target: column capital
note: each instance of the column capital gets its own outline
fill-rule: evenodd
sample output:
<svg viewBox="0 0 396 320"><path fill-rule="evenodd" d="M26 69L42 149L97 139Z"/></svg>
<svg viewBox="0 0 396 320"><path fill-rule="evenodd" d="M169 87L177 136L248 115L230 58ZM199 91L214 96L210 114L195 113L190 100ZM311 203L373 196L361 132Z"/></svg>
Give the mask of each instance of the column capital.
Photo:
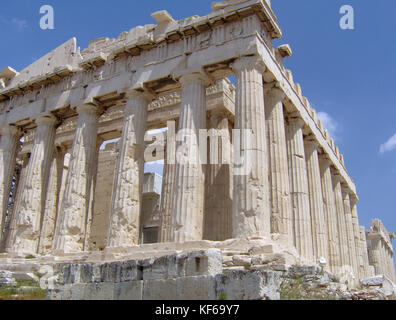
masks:
<svg viewBox="0 0 396 320"><path fill-rule="evenodd" d="M20 129L14 126L9 125L5 125L5 126L0 128L0 135L6 135L17 136L21 134L21 133Z"/></svg>
<svg viewBox="0 0 396 320"><path fill-rule="evenodd" d="M238 59L234 62L231 64L231 68L236 72L240 71L244 69L256 69L261 73L263 74L267 68L261 56L246 56Z"/></svg>
<svg viewBox="0 0 396 320"><path fill-rule="evenodd" d="M179 81L182 85L183 86L188 83L199 83L205 85L203 86L208 86L211 82L211 80L207 74L205 72L201 71L197 71L189 72L187 70L187 72L181 75L180 76Z"/></svg>
<svg viewBox="0 0 396 320"><path fill-rule="evenodd" d="M40 115L35 121L35 122L38 126L47 124L49 125L53 125L57 122L57 118L54 116L49 114L47 115Z"/></svg>
<svg viewBox="0 0 396 320"><path fill-rule="evenodd" d="M301 129L304 127L305 123L305 122L301 117L300 115L294 114L290 114L286 116L289 123L294 125Z"/></svg>
<svg viewBox="0 0 396 320"><path fill-rule="evenodd" d="M336 173L335 173L333 174L332 175L332 179L335 184L342 183L343 179L343 178L340 174Z"/></svg>
<svg viewBox="0 0 396 320"><path fill-rule="evenodd" d="M356 194L350 194L351 207L352 206L358 205L356 204L360 201L359 200Z"/></svg>
<svg viewBox="0 0 396 320"><path fill-rule="evenodd" d="M350 196L348 190L347 190L344 188L342 188L342 194L343 200L350 200Z"/></svg>
<svg viewBox="0 0 396 320"><path fill-rule="evenodd" d="M320 165L326 167L326 168L331 166L331 162L332 163L330 159L327 154L321 154L320 153L319 158Z"/></svg>
<svg viewBox="0 0 396 320"><path fill-rule="evenodd" d="M156 99L155 94L153 94L149 92L146 90L139 90L134 89L127 91L125 95L129 100L134 99L142 99L149 103L154 100Z"/></svg>
<svg viewBox="0 0 396 320"><path fill-rule="evenodd" d="M268 84L264 84L264 88L265 98L268 99L268 98L272 99L274 105L275 104L276 104L283 101L285 99L286 95L286 93L281 89L277 87L275 83L270 83Z"/></svg>
<svg viewBox="0 0 396 320"><path fill-rule="evenodd" d="M79 115L82 114L96 114L98 113L98 109L97 106L90 104L84 104L77 106L76 110Z"/></svg>
<svg viewBox="0 0 396 320"><path fill-rule="evenodd" d="M319 148L320 144L316 139L314 136L310 135L304 139L304 143L307 148L312 150L317 149Z"/></svg>

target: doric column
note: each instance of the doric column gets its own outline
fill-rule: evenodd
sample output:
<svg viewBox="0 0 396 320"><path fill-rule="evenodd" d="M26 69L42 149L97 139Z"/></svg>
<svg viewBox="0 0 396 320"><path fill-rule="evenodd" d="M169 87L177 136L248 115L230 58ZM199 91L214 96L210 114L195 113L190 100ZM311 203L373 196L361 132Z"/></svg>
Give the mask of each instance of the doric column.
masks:
<svg viewBox="0 0 396 320"><path fill-rule="evenodd" d="M30 154L22 154L21 157L21 166L18 184L17 186L13 209L10 216L8 218L8 229L4 236L2 245L5 250L5 252L10 253L12 252L13 241L15 237L17 230L16 224L17 220L17 213L19 205L20 207L21 198L23 191L21 187L24 183L26 177L29 161Z"/></svg>
<svg viewBox="0 0 396 320"><path fill-rule="evenodd" d="M363 279L364 275L361 274L360 267L360 262L362 259L361 251L360 247L360 236L359 223L357 207L357 200L356 196L352 195L350 197L350 204L352 217L352 221L354 240L356 256L356 264L357 270L358 272L356 276L360 278L358 279Z"/></svg>
<svg viewBox="0 0 396 320"><path fill-rule="evenodd" d="M242 238L270 236L270 217L271 213L269 202L268 159L266 136L265 109L264 105L263 74L265 67L261 58L255 57L244 57L236 61L232 66L236 74L235 130L240 130L239 146L234 140L234 151L238 148L241 155L238 155L234 152L234 158L243 156L246 171L236 174L236 165L238 161L234 160L233 218L233 238ZM251 139L248 139L249 133L253 133Z"/></svg>
<svg viewBox="0 0 396 320"><path fill-rule="evenodd" d="M394 251L390 251L390 268L392 279L395 283L396 281L395 265L394 263ZM391 237L391 241L393 240Z"/></svg>
<svg viewBox="0 0 396 320"><path fill-rule="evenodd" d="M392 260L393 258L393 253L391 249L389 248L387 248L387 252L388 264L387 262L389 272L389 276L392 281L395 281L394 276L394 265Z"/></svg>
<svg viewBox="0 0 396 320"><path fill-rule="evenodd" d="M11 186L13 176L15 168L17 151L18 151L19 141L20 134L18 129L14 127L9 126L5 126L0 129L1 140L0 141L0 238L1 238L3 227L4 222L6 217Z"/></svg>
<svg viewBox="0 0 396 320"><path fill-rule="evenodd" d="M56 234L55 245L55 254L79 253L85 250L87 223L92 211L92 204L94 195L97 157L98 156L97 135L98 114L96 106L85 104L77 108L78 116L77 126L73 143L69 167L65 185L65 189L62 201L58 227Z"/></svg>
<svg viewBox="0 0 396 320"><path fill-rule="evenodd" d="M382 270L382 274L387 275L386 261L385 248L384 239L381 239L380 244L380 250L381 262L380 260Z"/></svg>
<svg viewBox="0 0 396 320"><path fill-rule="evenodd" d="M43 116L35 120L38 128L36 128L34 141L25 179L23 185L21 185L22 191L21 200L16 212L16 231L14 235L13 243L11 251L16 253L33 254L37 253L43 215L45 210L45 205L47 197L47 193L50 168L54 150L55 131L56 119L50 116Z"/></svg>
<svg viewBox="0 0 396 320"><path fill-rule="evenodd" d="M56 148L54 154L51 166L48 186L47 199L46 199L44 215L42 221L38 253L44 255L51 253L54 245L54 238L56 223L60 206L60 195L62 183L64 163L65 150L61 148Z"/></svg>
<svg viewBox="0 0 396 320"><path fill-rule="evenodd" d="M231 143L230 125L229 120L225 115L220 114L211 116L208 122L209 135L208 156L208 163L205 167L205 197L204 220L204 240L221 241L232 238L232 187L231 152L232 152Z"/></svg>
<svg viewBox="0 0 396 320"><path fill-rule="evenodd" d="M342 184L341 186L342 177L337 174L333 174L332 177L333 181L333 185L335 200L337 218L338 234L340 253L340 263L342 267L351 266L348 248L348 240L346 226L346 221L344 209L344 204L342 194Z"/></svg>
<svg viewBox="0 0 396 320"><path fill-rule="evenodd" d="M174 182L175 168L176 148L175 129L178 125L176 121L172 122L168 122L167 140L165 154L164 164L162 185L161 200L160 215L159 238L159 242L162 243L170 242L172 237L171 236L172 229L171 224L173 206Z"/></svg>
<svg viewBox="0 0 396 320"><path fill-rule="evenodd" d="M372 275L369 274L369 263L367 245L367 241L365 228L364 226L360 226L360 244L362 259L362 275L363 275L362 279L366 278Z"/></svg>
<svg viewBox="0 0 396 320"><path fill-rule="evenodd" d="M294 225L293 226L294 244L301 256L311 261L313 260L313 246L312 231L310 213L309 191L307 169L305 156L303 132L304 120L297 115L298 114L288 117L288 124L286 130L289 166L289 170L291 190L293 217Z"/></svg>
<svg viewBox="0 0 396 320"><path fill-rule="evenodd" d="M268 143L269 165L269 173L271 190L270 194L271 212L271 233L280 235L289 242L293 244L292 233L292 213L290 191L290 183L288 167L287 151L285 127L285 121L282 101L285 97L285 94L281 89L273 88L265 91L265 111Z"/></svg>
<svg viewBox="0 0 396 320"><path fill-rule="evenodd" d="M312 137L308 137L305 141L305 152L307 167L309 190L310 207L311 211L311 217L313 240L313 248L314 256L317 260L321 258L325 258L328 265L329 259L327 233L326 222L324 210L324 206L320 170L318 152L319 143Z"/></svg>
<svg viewBox="0 0 396 320"><path fill-rule="evenodd" d="M108 248L125 247L139 244L140 225L142 202L142 195L144 168L144 151L145 145L144 138L147 126L147 117L149 98L147 94L135 91L131 91L128 96L129 99L125 108L125 116L121 140L119 142L119 154L114 183L108 237Z"/></svg>
<svg viewBox="0 0 396 320"><path fill-rule="evenodd" d="M166 160L165 161L163 172L163 179L161 199L161 208L160 213L161 211L159 234L159 242L162 243L170 242L171 237L170 232L171 234L171 218L172 214L173 188L174 174L175 164L168 164Z"/></svg>
<svg viewBox="0 0 396 320"><path fill-rule="evenodd" d="M343 199L345 216L346 224L346 228L348 248L351 265L353 269L355 277L358 278L359 275L357 255L355 242L354 229L352 214L352 212L350 204L351 203L350 198L348 191L344 190L343 191Z"/></svg>
<svg viewBox="0 0 396 320"><path fill-rule="evenodd" d="M381 261L381 265L383 272L381 272L385 275L389 274L388 273L387 267L387 263L386 250L384 242L384 239L381 239L380 243Z"/></svg>
<svg viewBox="0 0 396 320"><path fill-rule="evenodd" d="M386 266L385 262L384 247L383 239L381 237L380 239L380 244L379 248L380 256L380 262L381 274L386 275Z"/></svg>
<svg viewBox="0 0 396 320"><path fill-rule="evenodd" d="M330 260L329 263L330 269L333 273L337 273L339 269L340 265L340 254L338 234L337 221L337 216L335 203L335 199L332 182L332 176L330 167L331 163L329 159L324 156L320 156L319 159L321 173L321 177L323 196L324 205L326 220L328 238L329 252L329 256Z"/></svg>
<svg viewBox="0 0 396 320"><path fill-rule="evenodd" d="M171 241L179 243L189 241L202 240L203 236L203 216L204 194L204 182L203 169L198 146L199 140L199 129L206 129L206 92L205 88L206 76L200 72L183 75L180 79L182 90L181 110L179 122L179 130L177 136L176 163L175 168L173 202L171 225Z"/></svg>

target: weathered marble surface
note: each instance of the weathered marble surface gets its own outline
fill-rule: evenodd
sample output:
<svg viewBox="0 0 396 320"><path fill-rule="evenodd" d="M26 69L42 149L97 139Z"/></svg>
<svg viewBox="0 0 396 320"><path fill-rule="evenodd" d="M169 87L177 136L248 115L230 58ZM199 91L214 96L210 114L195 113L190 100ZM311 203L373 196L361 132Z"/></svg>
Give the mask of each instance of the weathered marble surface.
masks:
<svg viewBox="0 0 396 320"><path fill-rule="evenodd" d="M213 4L213 12L203 17L194 16L177 21L165 10L151 14L156 24L135 27L115 39L103 38L91 41L86 49L79 51L75 39L70 40L20 72L8 67L0 70L0 227L2 238L0 246L14 258L28 254L69 259L89 251L102 250L95 254L106 256L110 252L128 252L144 242L145 231L152 232L151 239L158 238L162 245L172 247L194 241L199 250L205 245L203 239L224 240L230 251L236 249L227 238L246 239L264 238L271 250L274 242L286 248L274 250L269 257L246 256L239 251L225 263L234 270L271 262L281 271L291 255L299 264L320 265L342 277L350 270L360 280L378 273L394 278L392 237L385 231L367 233L359 224L356 188L345 167L344 157L306 98L300 85L294 82L292 72L286 69L283 61L293 54L289 45L273 46L273 41L283 36L269 0L227 0ZM142 187L146 130L166 128L190 142L186 146L180 141L173 143L169 138L153 143L163 147L155 156L167 152L161 206L157 209L158 193L143 208ZM97 193L98 152L102 142L118 138L117 164L112 177L102 181ZM198 156L199 129L212 130L202 139L210 142L202 148L210 151L210 156ZM228 163L205 163L212 155ZM241 157L248 161L247 171L239 170ZM245 138L251 133L251 141L239 140L235 128ZM57 123L42 122L43 117L56 117ZM100 198L103 193L112 200L105 206ZM221 144L212 143L220 128ZM167 121L178 121L177 133ZM236 86L231 85L228 77L236 75ZM383 230L377 222L372 227ZM146 209L153 212L144 218ZM186 164L171 160L184 159ZM149 283L153 288L161 283ZM194 286L196 279L186 286Z"/></svg>

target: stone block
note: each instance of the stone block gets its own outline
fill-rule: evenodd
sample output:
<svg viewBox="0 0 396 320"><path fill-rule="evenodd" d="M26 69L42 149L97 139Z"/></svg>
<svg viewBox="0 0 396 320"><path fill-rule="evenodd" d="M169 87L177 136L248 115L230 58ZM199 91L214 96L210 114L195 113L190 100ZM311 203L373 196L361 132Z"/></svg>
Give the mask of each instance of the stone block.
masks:
<svg viewBox="0 0 396 320"><path fill-rule="evenodd" d="M367 287L374 286L382 286L382 285L384 281L384 276L377 276L369 278L368 278L361 281L362 285L365 286L369 286Z"/></svg>
<svg viewBox="0 0 396 320"><path fill-rule="evenodd" d="M164 270L166 264L163 260L159 259L149 258L150 259L146 259L138 261L138 267L137 267L142 273L143 280L163 279L166 278L166 270ZM157 265L155 270L153 273L153 265L157 260L161 260L160 261ZM165 275L161 274L165 272ZM160 263L163 262L163 264Z"/></svg>
<svg viewBox="0 0 396 320"><path fill-rule="evenodd" d="M253 255L268 254L272 254L274 253L274 249L273 245L266 245L264 246L258 246L254 247L249 250L249 254Z"/></svg>
<svg viewBox="0 0 396 320"><path fill-rule="evenodd" d="M288 270L288 276L295 279L298 278L306 276L321 274L321 270L319 267L311 266L294 266Z"/></svg>
<svg viewBox="0 0 396 320"><path fill-rule="evenodd" d="M31 273L17 272L12 274L13 278L18 281L37 281L37 277L33 274ZM0 273L0 283L1 281L1 271Z"/></svg>
<svg viewBox="0 0 396 320"><path fill-rule="evenodd" d="M84 292L83 300L114 300L115 286L113 283L91 283L85 285Z"/></svg>
<svg viewBox="0 0 396 320"><path fill-rule="evenodd" d="M114 286L114 300L142 300L143 296L143 281L132 281L130 282L116 283Z"/></svg>
<svg viewBox="0 0 396 320"><path fill-rule="evenodd" d="M140 261L138 265L142 268L143 276L143 280L149 280L164 279L181 277L185 276L186 272L186 262L187 256L183 254L176 255L165 256L154 259L148 259Z"/></svg>
<svg viewBox="0 0 396 320"><path fill-rule="evenodd" d="M233 261L233 257L231 256L223 256L223 266L226 267L230 267L234 265Z"/></svg>
<svg viewBox="0 0 396 320"><path fill-rule="evenodd" d="M216 275L217 274L222 273L222 255L220 250L214 249L211 249L203 251L199 251L188 253L186 264L186 276L212 275Z"/></svg>
<svg viewBox="0 0 396 320"><path fill-rule="evenodd" d="M217 300L218 298L216 295L216 280L215 276L199 276L195 277L185 277L176 279L177 293L177 300Z"/></svg>
<svg viewBox="0 0 396 320"><path fill-rule="evenodd" d="M70 286L70 300L83 300L85 296L85 289L87 285L87 284L76 283Z"/></svg>
<svg viewBox="0 0 396 320"><path fill-rule="evenodd" d="M101 269L101 282L106 282L119 283L121 278L121 266L120 262L114 262L110 263L102 264Z"/></svg>
<svg viewBox="0 0 396 320"><path fill-rule="evenodd" d="M252 259L252 265L265 265L274 263L279 264L286 264L286 259L283 255L279 254L270 254L264 255L266 254L260 254L262 255L253 256Z"/></svg>
<svg viewBox="0 0 396 320"><path fill-rule="evenodd" d="M287 265L283 264L273 264L269 267L271 267L271 270L276 271L282 272L286 272L288 269Z"/></svg>
<svg viewBox="0 0 396 320"><path fill-rule="evenodd" d="M236 266L250 267L252 263L252 258L248 257L250 256L246 256L240 255L242 256L234 256L232 260L233 260L233 265Z"/></svg>
<svg viewBox="0 0 396 320"><path fill-rule="evenodd" d="M63 280L62 278L63 283L68 284L80 283L81 281L81 271L82 265L78 264L65 264L63 267L63 272L62 270L63 276Z"/></svg>
<svg viewBox="0 0 396 320"><path fill-rule="evenodd" d="M81 283L89 283L94 282L95 277L94 276L94 266L91 264L82 264L80 270L81 275L80 276Z"/></svg>
<svg viewBox="0 0 396 320"><path fill-rule="evenodd" d="M178 295L177 288L177 284L176 279L165 279L163 280L151 280L143 281L143 295L142 293L143 300L177 300Z"/></svg>
<svg viewBox="0 0 396 320"><path fill-rule="evenodd" d="M263 300L261 299L275 300L279 300L279 293L278 291L281 283L280 274L275 272L270 271L266 272L235 271L224 274L220 274L216 276L216 285L217 289L216 296L225 295L228 300Z"/></svg>
<svg viewBox="0 0 396 320"><path fill-rule="evenodd" d="M63 285L61 286L57 286L53 289L47 291L47 294L46 299L49 300L53 300L57 301L64 300L71 300L71 289L72 285Z"/></svg>
<svg viewBox="0 0 396 320"><path fill-rule="evenodd" d="M175 263L173 263L169 264L168 275L169 278L174 278L187 276L186 275L187 255L182 253L183 254L177 254L172 257L175 259Z"/></svg>
<svg viewBox="0 0 396 320"><path fill-rule="evenodd" d="M128 282L132 281L141 280L143 279L142 269L140 269L136 260L131 260L129 261L125 261L120 263L120 282Z"/></svg>
<svg viewBox="0 0 396 320"><path fill-rule="evenodd" d="M378 291L385 295L386 296L391 296L396 295L396 285L389 279L385 276L381 275L382 276L377 276L365 279L361 281L362 285L366 287L378 287Z"/></svg>

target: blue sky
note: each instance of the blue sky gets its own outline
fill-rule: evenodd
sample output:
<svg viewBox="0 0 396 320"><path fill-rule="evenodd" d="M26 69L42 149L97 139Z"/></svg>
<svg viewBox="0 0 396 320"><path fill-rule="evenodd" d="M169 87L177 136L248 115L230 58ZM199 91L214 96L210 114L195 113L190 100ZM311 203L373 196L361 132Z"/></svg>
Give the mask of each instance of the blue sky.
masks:
<svg viewBox="0 0 396 320"><path fill-rule="evenodd" d="M272 0L272 6L284 35L282 39L277 41L276 45L287 43L291 45L294 55L286 61L286 66L293 71L295 81L301 84L304 95L308 97L313 107L317 110L334 137L344 156L348 172L355 181L360 199L359 208L360 223L368 227L371 218L381 218L389 230L396 231L396 135L396 62L395 57L396 43L394 34L396 30L396 1L388 0L369 1L347 0ZM102 37L116 37L122 32L136 26L154 22L150 16L152 12L163 9L168 10L176 20L193 15L204 15L210 12L211 1L206 0L194 1L178 0L166 1L156 0L142 1L126 0L99 1L87 0L49 1L15 0L2 3L0 14L0 31L2 42L0 53L1 68L7 65L20 70L72 37L77 37L78 45L84 50L90 40ZM47 4L53 6L55 11L55 30L42 31L39 27L40 7ZM342 5L352 5L355 10L355 31L342 30L339 26L340 15L339 10Z"/></svg>

